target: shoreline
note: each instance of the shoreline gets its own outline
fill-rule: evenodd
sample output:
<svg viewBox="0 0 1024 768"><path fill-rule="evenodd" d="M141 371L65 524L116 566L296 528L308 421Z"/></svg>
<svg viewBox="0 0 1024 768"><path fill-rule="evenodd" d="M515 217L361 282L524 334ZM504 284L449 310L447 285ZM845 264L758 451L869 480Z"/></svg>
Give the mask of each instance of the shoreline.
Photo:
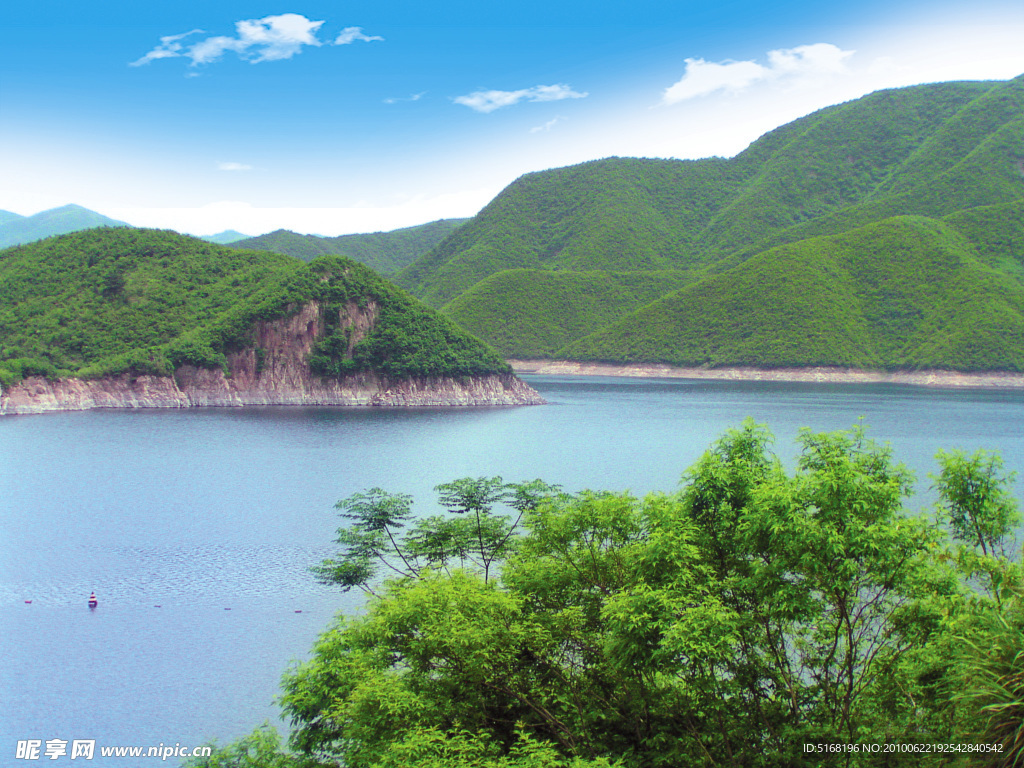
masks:
<svg viewBox="0 0 1024 768"><path fill-rule="evenodd" d="M832 366L763 369L750 366L712 368L671 366L666 364L627 364L593 363L564 360L528 360L508 359L516 374L631 377L636 378L673 378L740 381L772 381L826 383L889 383L948 388L973 388L1024 389L1024 373L1004 372L963 372L946 370L896 371L876 371Z"/></svg>
<svg viewBox="0 0 1024 768"><path fill-rule="evenodd" d="M257 321L252 329L252 345L226 353L223 367L210 368L181 364L169 375L118 373L91 379L30 376L5 389L0 388L0 416L109 408L168 408L265 406L418 407L470 407L543 404L543 397L512 374L505 371L473 376L414 376L390 377L369 371L335 377L318 375L310 369L309 359L317 339L322 335L324 323L320 303L311 300L286 317ZM363 338L378 317L375 303L362 308L352 301L341 319L353 330L350 345Z"/></svg>
<svg viewBox="0 0 1024 768"><path fill-rule="evenodd" d="M234 375L228 378L221 369L204 369L182 365L173 376L163 376L123 374L87 380L74 378L51 380L41 377L28 377L13 387L0 392L0 416L103 409L277 406L402 407L472 407L538 405L545 402L537 392L512 374L492 374L467 377L409 377L392 380L373 374L355 374L337 379L325 379L311 375L308 371L284 371L285 376L260 375L246 376L244 366L235 366Z"/></svg>

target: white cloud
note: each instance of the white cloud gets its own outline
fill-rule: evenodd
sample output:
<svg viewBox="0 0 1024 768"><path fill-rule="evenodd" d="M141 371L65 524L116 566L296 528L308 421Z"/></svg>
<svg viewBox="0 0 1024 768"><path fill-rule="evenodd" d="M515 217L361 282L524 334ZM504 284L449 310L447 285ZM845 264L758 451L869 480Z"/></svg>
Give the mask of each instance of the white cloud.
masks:
<svg viewBox="0 0 1024 768"><path fill-rule="evenodd" d="M454 98L455 103L461 104L479 112L488 113L500 108L517 104L521 101L540 102L585 98L589 94L573 91L571 87L565 84L540 85L530 88L513 91L501 91L497 90L477 91L467 95Z"/></svg>
<svg viewBox="0 0 1024 768"><path fill-rule="evenodd" d="M234 51L242 58L255 63L266 61L288 59L300 52L304 45L320 46L321 42L316 38L315 33L324 22L310 20L298 14L284 14L255 20L245 20L236 22L237 37L233 38L224 36L212 37L193 45L186 54L194 64L205 64L216 60L227 51Z"/></svg>
<svg viewBox="0 0 1024 768"><path fill-rule="evenodd" d="M682 78L664 91L661 104L668 105L720 91L739 92L756 83L766 81L783 81L792 86L804 86L818 81L822 78L843 73L846 69L846 61L854 51L844 51L834 45L825 42L792 48L769 51L767 66L751 61L708 62L702 59L686 59L686 69Z"/></svg>
<svg viewBox="0 0 1024 768"><path fill-rule="evenodd" d="M687 99L712 93L719 90L740 91L752 83L765 77L766 69L752 61L716 63L698 59L686 59L686 70L683 78L667 89L663 95L663 103L672 104Z"/></svg>
<svg viewBox="0 0 1024 768"><path fill-rule="evenodd" d="M244 45L240 39L223 36L217 36L208 38L193 45L183 54L192 60L192 65L207 64L220 58L227 50L233 50L241 54L244 50Z"/></svg>
<svg viewBox="0 0 1024 768"><path fill-rule="evenodd" d="M131 62L131 66L140 66L158 59L182 57L190 59L192 67L215 62L228 52L234 52L241 58L252 63L289 59L299 53L307 46L319 47L324 44L317 36L317 32L325 22L311 20L300 14L289 13L235 22L236 36L212 36L188 45L182 42L183 38L203 32L197 29L184 34L162 37L159 45L139 59ZM343 30L334 41L333 45L343 45L358 41L376 41L384 38L365 35L360 27L350 27Z"/></svg>
<svg viewBox="0 0 1024 768"><path fill-rule="evenodd" d="M558 123L566 119L562 116L558 116L539 126L532 127L529 132L532 133L547 132Z"/></svg>
<svg viewBox="0 0 1024 768"><path fill-rule="evenodd" d="M184 47L180 40L191 35L201 33L204 31L199 29L195 29L188 32L176 35L165 36L160 38L161 44L136 61L130 63L130 66L140 66L154 60L184 56Z"/></svg>
<svg viewBox="0 0 1024 768"><path fill-rule="evenodd" d="M348 27L343 30L334 41L333 45L345 45L357 41L369 42L376 41L383 41L385 38L378 36L368 36L363 33L361 27Z"/></svg>
<svg viewBox="0 0 1024 768"><path fill-rule="evenodd" d="M768 55L771 72L779 76L796 75L838 74L846 71L845 61L855 52L842 50L834 45L826 43L818 43L813 45L801 46L796 48L770 51Z"/></svg>
<svg viewBox="0 0 1024 768"><path fill-rule="evenodd" d="M219 162L217 166L218 170L227 171L246 171L253 170L253 166L246 164L235 162Z"/></svg>
<svg viewBox="0 0 1024 768"><path fill-rule="evenodd" d="M388 104L394 104L402 102L412 102L419 101L426 93L426 91L417 93L405 98L397 97L384 98L383 103Z"/></svg>

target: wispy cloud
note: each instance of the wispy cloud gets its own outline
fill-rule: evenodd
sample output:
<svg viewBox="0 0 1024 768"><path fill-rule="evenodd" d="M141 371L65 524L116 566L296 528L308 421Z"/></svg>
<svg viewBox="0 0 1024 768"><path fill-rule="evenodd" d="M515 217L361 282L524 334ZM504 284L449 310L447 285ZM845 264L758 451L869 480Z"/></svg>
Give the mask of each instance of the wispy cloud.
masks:
<svg viewBox="0 0 1024 768"><path fill-rule="evenodd" d="M251 165L235 162L220 162L217 164L218 170L227 171L246 171L253 170L253 166Z"/></svg>
<svg viewBox="0 0 1024 768"><path fill-rule="evenodd" d="M384 38L379 36L369 36L363 33L361 27L346 27L338 36L334 41L333 45L346 45L358 41L367 42L380 41L384 41Z"/></svg>
<svg viewBox="0 0 1024 768"><path fill-rule="evenodd" d="M767 65L751 61L708 62L702 59L686 59L686 69L682 78L664 91L661 103L667 105L721 91L739 92L759 82L772 81L784 81L796 85L845 71L845 61L854 51L845 51L827 42L793 48L769 51Z"/></svg>
<svg viewBox="0 0 1024 768"><path fill-rule="evenodd" d="M540 85L525 89L513 91L501 91L497 90L477 91L464 96L454 97L454 102L468 107L479 112L488 113L500 108L514 105L522 101L535 102L543 102L583 98L588 97L588 93L575 91L568 85L562 84L554 85Z"/></svg>
<svg viewBox="0 0 1024 768"><path fill-rule="evenodd" d="M141 66L158 59L183 57L190 59L192 67L217 61L227 52L234 52L241 58L252 63L289 59L299 53L307 46L319 47L325 44L317 36L317 32L325 22L311 20L300 14L289 13L235 22L236 36L211 36L188 45L182 40L193 35L202 34L203 30L196 29L186 33L162 37L159 45L136 61L130 63L131 66ZM350 27L343 30L331 44L344 45L357 41L381 41L381 37L364 35L360 27Z"/></svg>
<svg viewBox="0 0 1024 768"><path fill-rule="evenodd" d="M561 116L556 116L556 117L539 126L532 127L529 132L532 133L547 132L558 123L566 119Z"/></svg>
<svg viewBox="0 0 1024 768"><path fill-rule="evenodd" d="M415 94L413 94L407 97L392 97L384 99L382 103L389 104L394 104L402 102L412 102L419 101L426 93L426 91Z"/></svg>
<svg viewBox="0 0 1024 768"><path fill-rule="evenodd" d="M184 46L180 41L185 38L195 34L200 34L204 31L200 29L194 29L188 32L176 35L165 36L160 38L160 44L135 62L131 62L130 66L140 66L148 63L154 60L166 58L180 57L186 55Z"/></svg>

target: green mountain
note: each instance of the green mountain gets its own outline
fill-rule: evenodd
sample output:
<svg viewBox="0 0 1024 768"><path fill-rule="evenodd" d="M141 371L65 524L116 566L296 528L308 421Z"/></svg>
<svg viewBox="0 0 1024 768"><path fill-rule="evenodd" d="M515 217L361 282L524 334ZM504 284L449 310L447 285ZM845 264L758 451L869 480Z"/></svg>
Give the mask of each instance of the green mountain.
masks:
<svg viewBox="0 0 1024 768"><path fill-rule="evenodd" d="M907 261L891 268L943 290L929 295L936 313L956 307L958 286L926 271L956 262L959 275L984 306L1012 306L1022 278L1014 240L1024 185L1024 76L1005 82L946 83L883 91L820 111L768 133L734 158L681 161L615 158L523 176L444 242L394 277L397 281L508 355L709 364L804 365L820 363L897 366L1014 367L1017 353L1002 358L994 346L968 353L948 339L929 348L921 335L946 327L922 320L914 329L877 320L881 308L844 302L868 302L874 288L860 282L879 271L855 266L878 258L878 243L884 241L890 257ZM662 298L611 286L625 272L674 277L663 284ZM732 313L726 322L714 304L673 311L670 294L681 304L700 295L703 302L729 298ZM788 332L794 319L826 329L838 322L835 341ZM784 288L780 278L835 294L836 306ZM900 290L906 311L923 311L923 296ZM598 312L572 298L573 292L594 296ZM821 277L839 268L850 285ZM1000 320L1013 338L1012 313ZM991 228L1004 234L998 243L985 234ZM922 229L956 235L922 236ZM644 290L658 291L656 279ZM827 249L842 247L842 258Z"/></svg>
<svg viewBox="0 0 1024 768"><path fill-rule="evenodd" d="M509 371L507 365L489 348L361 264L335 255L307 264L288 256L227 248L171 232L128 228L102 228L53 238L0 251L0 383L9 384L29 374L87 378L126 372L168 375L182 364L223 369L228 352L253 344L252 329L256 321L290 317L303 306L315 301L324 327L316 336L308 361L313 372L328 377L366 371L391 376L460 376ZM367 321L357 329L345 324L344 316L358 314Z"/></svg>
<svg viewBox="0 0 1024 768"><path fill-rule="evenodd" d="M232 230L227 230L213 235L200 236L200 239L217 244L226 245L232 244L242 240L249 239L251 236Z"/></svg>
<svg viewBox="0 0 1024 768"><path fill-rule="evenodd" d="M506 269L567 269L576 271L605 270L623 271L679 269L696 262L688 248L693 234L728 200L738 182L727 161L714 159L691 162L615 158L526 175L505 189L475 217L422 258L395 275L395 280L431 305L439 307L488 276Z"/></svg>
<svg viewBox="0 0 1024 768"><path fill-rule="evenodd" d="M0 210L0 227L11 222L17 221L26 218L21 215L16 213L4 210Z"/></svg>
<svg viewBox="0 0 1024 768"><path fill-rule="evenodd" d="M343 255L365 264L381 274L391 274L408 265L442 241L464 223L466 219L449 219L392 231L327 237L298 234L288 230L279 230L263 235L234 242L233 247L276 252L296 257L306 261L325 255Z"/></svg>
<svg viewBox="0 0 1024 768"><path fill-rule="evenodd" d="M942 121L918 147L907 156L865 200L774 234L760 241L763 247L816 235L834 233L893 216L911 214L941 217L956 211L1016 200L1021 197L1024 174L1024 80L1024 76L990 88L959 110L952 118Z"/></svg>
<svg viewBox="0 0 1024 768"><path fill-rule="evenodd" d="M44 211L34 215L6 221L0 220L0 248L27 243L53 236L98 227L128 227L126 223L111 219L95 212L77 205L68 205Z"/></svg>
<svg viewBox="0 0 1024 768"><path fill-rule="evenodd" d="M515 269L502 271L484 279L445 306L444 314L475 336L486 339L506 356L513 358L553 357L567 344L589 333L591 329L608 325L635 310L693 281L693 273L682 270L617 272L605 271L582 272Z"/></svg>
<svg viewBox="0 0 1024 768"><path fill-rule="evenodd" d="M624 362L653 361L685 366L753 365L769 367L839 365L862 368L988 370L1024 371L1024 282L1020 278L1022 262L1017 260L1013 273L997 267L1007 255L998 245L1001 236L985 232L984 217L990 216L1024 247L1024 201L939 219L916 216L894 217L837 235L811 238L765 251L726 272L709 276L642 308L614 324L564 347L555 354L573 359Z"/></svg>

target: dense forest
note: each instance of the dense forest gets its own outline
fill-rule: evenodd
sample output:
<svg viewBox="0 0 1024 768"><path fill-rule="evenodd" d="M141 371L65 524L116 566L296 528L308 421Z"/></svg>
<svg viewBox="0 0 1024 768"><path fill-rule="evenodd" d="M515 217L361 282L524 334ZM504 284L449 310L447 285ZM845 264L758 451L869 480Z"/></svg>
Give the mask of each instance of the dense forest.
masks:
<svg viewBox="0 0 1024 768"><path fill-rule="evenodd" d="M690 161L614 158L531 174L514 182L472 219L394 279L507 356L714 366L745 364L772 367L822 364L895 369L1020 370L1024 357L1024 76L1005 82L946 83L883 91L820 111L768 133L734 158Z"/></svg>
<svg viewBox="0 0 1024 768"><path fill-rule="evenodd" d="M169 375L180 365L223 367L227 351L251 345L254 322L289 316L310 300L320 303L325 326L308 362L315 373L330 377L363 370L395 377L427 375L459 376L508 371L508 366L491 349L361 264L339 256L321 258L307 264L288 256L228 248L171 232L128 228L101 228L65 235L0 251L0 350L0 384L7 386L28 375L93 378L121 373ZM339 322L340 309L350 302L362 305L371 300L380 308L378 321L364 338L350 345L350 331Z"/></svg>
<svg viewBox="0 0 1024 768"><path fill-rule="evenodd" d="M462 478L437 487L441 515L414 514L411 497L377 487L340 500L339 554L313 570L324 583L366 591L366 610L340 619L319 638L311 658L284 674L281 705L294 726L286 744L267 726L193 764L207 768L507 768L869 766L1013 766L1024 760L1024 575L1012 534L1021 520L1000 458L990 453L939 452L933 484L939 501L927 514L908 508L914 477L860 427L833 433L801 432L796 466L790 470L774 455L772 435L751 420L720 438L683 476L679 491L638 497L599 491L568 492L540 481L506 483L502 478Z"/></svg>
<svg viewBox="0 0 1024 768"><path fill-rule="evenodd" d="M607 326L628 314L692 282L692 273L685 270L654 270L645 272L587 271L568 271L548 272L526 269L503 270L482 280L445 306L444 314L478 337L486 336L495 347L511 358L554 357L569 343L589 333L592 328Z"/></svg>
<svg viewBox="0 0 1024 768"><path fill-rule="evenodd" d="M680 365L849 366L858 368L988 370L1024 371L1024 281L992 264L1006 252L988 260L980 250L1003 229L1024 240L1024 199L1016 203L956 214L950 222L915 216L891 218L838 235L807 239L758 254L727 272L711 275L647 305L599 331L566 345L559 353L573 359L668 362ZM990 228L957 225L988 215L998 223Z"/></svg>

